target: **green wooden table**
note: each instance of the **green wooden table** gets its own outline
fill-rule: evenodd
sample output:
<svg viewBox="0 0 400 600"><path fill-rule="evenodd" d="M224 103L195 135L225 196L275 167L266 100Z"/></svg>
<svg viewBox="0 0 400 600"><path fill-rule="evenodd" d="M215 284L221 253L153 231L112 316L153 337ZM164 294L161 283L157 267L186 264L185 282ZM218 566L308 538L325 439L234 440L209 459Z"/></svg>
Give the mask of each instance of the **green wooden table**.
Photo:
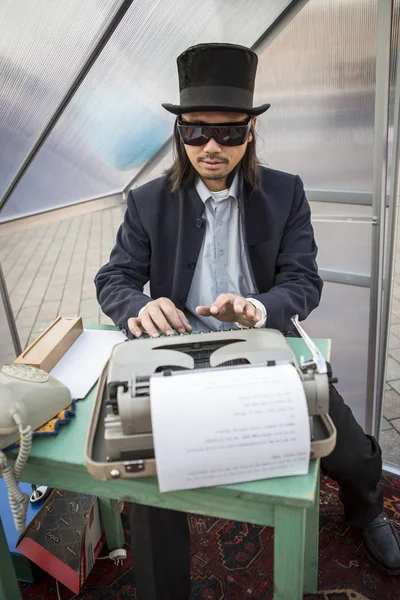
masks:
<svg viewBox="0 0 400 600"><path fill-rule="evenodd" d="M60 489L86 493L98 496L109 550L124 546L124 539L120 516L113 500L121 500L245 522L274 527L274 600L300 600L305 592L314 594L317 590L319 496L319 460L310 461L309 473L304 476L278 478L239 484L165 493L160 493L156 477L133 480L100 481L92 478L87 471L84 459L84 444L95 393L93 388L86 398L77 402L77 413L68 426L61 427L59 435L52 437L35 438L30 458L24 470L22 478L25 482L41 484ZM17 581L0 520L0 600L17 600L21 598ZM301 339L287 338L297 356L310 357L307 347ZM314 340L328 360L330 345L329 340ZM11 464L16 453L8 453Z"/></svg>

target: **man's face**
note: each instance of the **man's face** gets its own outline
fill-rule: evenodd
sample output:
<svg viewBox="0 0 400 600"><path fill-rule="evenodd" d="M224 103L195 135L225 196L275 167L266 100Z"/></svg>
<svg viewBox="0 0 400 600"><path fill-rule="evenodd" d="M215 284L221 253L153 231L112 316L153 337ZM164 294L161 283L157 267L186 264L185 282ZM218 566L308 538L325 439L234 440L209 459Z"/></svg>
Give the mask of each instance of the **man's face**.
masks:
<svg viewBox="0 0 400 600"><path fill-rule="evenodd" d="M245 143L239 146L225 146L220 144L212 137L205 146L198 146L184 145L188 157L192 165L203 180L214 181L219 180L225 184L225 181L230 172L236 167L246 152L247 145L252 139L251 131ZM231 112L218 112L199 112L187 113L180 115L183 121L200 123L215 124L230 123L244 121L248 118L248 114ZM256 120L253 119L253 126Z"/></svg>

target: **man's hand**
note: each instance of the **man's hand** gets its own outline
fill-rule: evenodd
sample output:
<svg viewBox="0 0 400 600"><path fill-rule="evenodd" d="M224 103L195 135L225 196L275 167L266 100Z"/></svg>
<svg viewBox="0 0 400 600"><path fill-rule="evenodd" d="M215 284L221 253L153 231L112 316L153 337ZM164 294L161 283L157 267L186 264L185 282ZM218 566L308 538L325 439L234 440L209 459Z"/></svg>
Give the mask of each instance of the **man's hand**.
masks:
<svg viewBox="0 0 400 600"><path fill-rule="evenodd" d="M178 333L191 332L192 328L183 312L177 308L171 300L167 298L160 298L156 300L148 302L140 313L140 317L133 318L129 318L128 322L128 326L133 335L138 338L145 332L152 337L158 337L160 331L167 335L172 335L175 329Z"/></svg>
<svg viewBox="0 0 400 600"><path fill-rule="evenodd" d="M196 308L196 312L202 316L212 316L221 321L230 322L237 322L246 327L253 327L262 317L261 311L253 305L250 301L245 298L232 293L226 293L218 296L214 303L210 306L200 306Z"/></svg>

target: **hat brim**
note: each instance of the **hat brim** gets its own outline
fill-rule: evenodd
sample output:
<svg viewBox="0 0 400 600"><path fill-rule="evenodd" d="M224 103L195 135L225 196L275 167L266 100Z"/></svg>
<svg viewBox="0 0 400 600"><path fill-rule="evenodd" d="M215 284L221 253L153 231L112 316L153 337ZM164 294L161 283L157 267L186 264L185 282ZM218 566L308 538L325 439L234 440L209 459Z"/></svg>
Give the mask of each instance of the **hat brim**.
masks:
<svg viewBox="0 0 400 600"><path fill-rule="evenodd" d="M271 104L264 104L257 107L247 108L235 106L223 105L215 105L211 106L207 105L195 105L185 106L166 103L162 103L163 108L173 114L178 115L185 113L204 111L217 111L232 112L245 113L251 116L259 116L270 108Z"/></svg>

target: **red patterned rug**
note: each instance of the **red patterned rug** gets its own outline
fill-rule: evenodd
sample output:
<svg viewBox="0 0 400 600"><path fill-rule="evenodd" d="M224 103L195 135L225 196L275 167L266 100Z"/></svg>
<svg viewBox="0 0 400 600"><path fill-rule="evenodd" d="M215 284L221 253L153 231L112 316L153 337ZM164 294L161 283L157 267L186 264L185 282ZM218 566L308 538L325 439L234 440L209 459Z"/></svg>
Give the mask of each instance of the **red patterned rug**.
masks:
<svg viewBox="0 0 400 600"><path fill-rule="evenodd" d="M273 545L273 529L242 523L204 517L190 516L190 525L192 536L192 591L191 600L273 600L273 576L272 567ZM369 560L364 549L359 531L344 524L341 505L337 493L337 486L329 478L323 478L321 484L320 546L319 559L319 594L305 596L305 600L400 600L400 577L387 576L379 572ZM131 563L130 548L127 542L128 559L123 567L114 567L110 561L97 561L82 592L76 596L64 587L60 586L62 600L77 598L84 600L135 600L135 577ZM382 479L385 495L385 508L400 530L400 478L386 475ZM46 576L38 584L21 584L23 598L27 600L55 600L57 596L54 579ZM129 540L129 525L124 514L125 539Z"/></svg>

